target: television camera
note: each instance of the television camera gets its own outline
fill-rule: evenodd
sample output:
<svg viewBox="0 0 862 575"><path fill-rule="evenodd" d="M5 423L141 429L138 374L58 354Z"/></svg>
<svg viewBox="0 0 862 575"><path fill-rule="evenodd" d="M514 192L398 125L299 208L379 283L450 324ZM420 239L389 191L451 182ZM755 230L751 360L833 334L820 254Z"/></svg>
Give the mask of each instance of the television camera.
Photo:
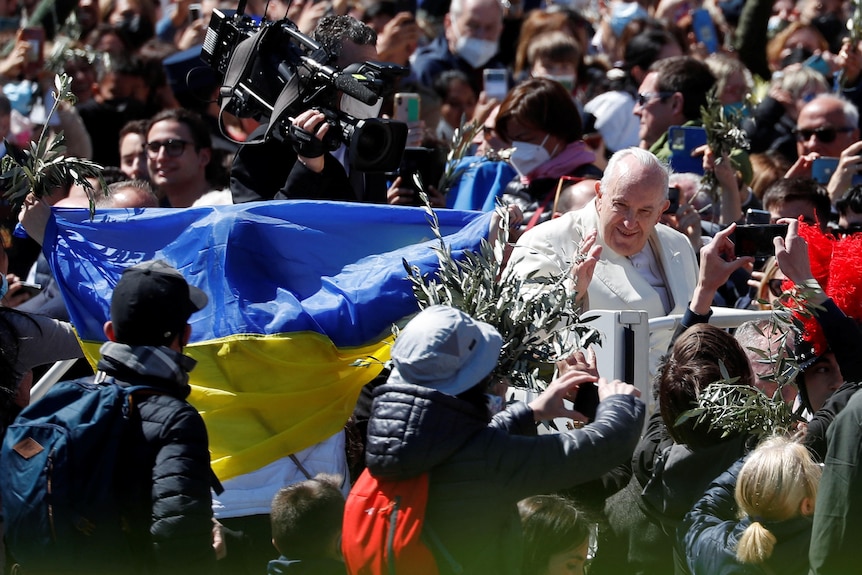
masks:
<svg viewBox="0 0 862 575"><path fill-rule="evenodd" d="M391 171L398 168L407 138L407 124L377 118L383 96L391 89L396 78L407 73L407 68L390 63L366 62L352 65L342 70L330 64L330 54L317 42L300 32L294 23L287 18L277 21L257 21L244 13L245 4L242 0L235 12L214 10L206 34L200 58L223 77L219 98L220 109L239 117L248 117L270 122L264 139L292 140L291 118L310 107L322 111L331 127L322 141L326 150L334 151L343 143L348 146L351 168L362 171Z"/></svg>

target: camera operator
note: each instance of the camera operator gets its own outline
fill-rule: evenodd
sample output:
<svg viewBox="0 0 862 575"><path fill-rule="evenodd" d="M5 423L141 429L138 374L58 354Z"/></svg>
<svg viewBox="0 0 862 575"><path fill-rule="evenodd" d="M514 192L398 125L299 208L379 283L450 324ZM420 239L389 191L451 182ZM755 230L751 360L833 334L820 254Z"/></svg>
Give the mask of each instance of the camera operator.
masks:
<svg viewBox="0 0 862 575"><path fill-rule="evenodd" d="M333 152L327 152L320 141L332 127L320 110L310 109L298 113L292 120L293 143L278 141L274 138L262 144L243 146L236 157L231 174L231 187L234 203L270 199L306 199L387 203L388 186L384 173L366 172L351 169L347 146L343 145ZM377 36L373 29L350 16L326 16L320 20L312 38L330 53L336 68L343 69L350 65L379 59L376 48ZM251 135L250 141L263 135L269 127L265 123ZM391 194L397 199L401 195Z"/></svg>

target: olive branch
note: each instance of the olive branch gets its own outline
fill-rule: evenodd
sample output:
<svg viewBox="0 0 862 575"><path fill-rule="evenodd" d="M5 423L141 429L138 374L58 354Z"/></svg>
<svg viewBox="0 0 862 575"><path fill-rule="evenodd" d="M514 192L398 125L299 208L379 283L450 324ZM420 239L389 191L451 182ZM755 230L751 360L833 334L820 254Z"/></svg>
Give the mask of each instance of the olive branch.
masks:
<svg viewBox="0 0 862 575"><path fill-rule="evenodd" d="M709 430L720 429L723 437L740 434L751 434L761 438L777 433L789 432L799 418L783 400L781 391L787 386L795 386L797 377L801 370L797 361L788 350L788 339L802 332L802 318L811 316L825 308L810 301L813 290L796 285L782 295L774 304L767 330L756 329L767 341L767 349L747 348L758 356L758 361L770 364L773 369L760 378L778 385L771 398L754 386L738 382L739 377L730 378L722 361L719 366L723 379L708 384L702 391L697 401L697 406L681 414L674 425L679 425L690 419L695 419L696 425L707 425ZM798 317L791 314L789 310L794 310Z"/></svg>
<svg viewBox="0 0 862 575"><path fill-rule="evenodd" d="M593 318L581 318L581 306L575 303L575 295L566 288L566 280L569 270L547 277L519 277L506 262L509 224L508 211L500 205L497 209L500 219L494 244L483 238L478 252L464 252L462 261L456 260L442 236L436 214L426 201L425 209L429 224L438 244L433 248L437 255L439 268L435 276L425 273L405 260L404 266L420 309L440 304L457 308L477 320L491 324L501 333L503 343L495 374L508 378L512 386L541 391L546 387L554 362L568 356L575 350L601 341L598 332L588 324Z"/></svg>
<svg viewBox="0 0 862 575"><path fill-rule="evenodd" d="M31 191L38 199L51 195L57 188L64 187L74 183L80 185L88 196L91 218L95 211L95 198L96 190L89 178L97 179L103 191L107 188L102 174L103 166L86 159L66 156L65 136L62 131L52 138L49 133L50 120L62 102L74 103L76 99L71 90L71 77L65 74L55 75L54 88L54 103L42 128L39 138L23 150L24 158L20 161L11 155L5 155L0 163L0 187L3 191L3 196L15 206L20 206Z"/></svg>

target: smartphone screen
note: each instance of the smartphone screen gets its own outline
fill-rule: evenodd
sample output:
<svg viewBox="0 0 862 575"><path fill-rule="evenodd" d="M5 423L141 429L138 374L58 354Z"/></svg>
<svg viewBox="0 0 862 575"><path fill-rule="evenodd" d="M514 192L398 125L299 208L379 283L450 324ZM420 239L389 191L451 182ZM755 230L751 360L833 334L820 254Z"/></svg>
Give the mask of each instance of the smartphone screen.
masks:
<svg viewBox="0 0 862 575"><path fill-rule="evenodd" d="M483 71L484 85L484 91L487 97L499 100L503 100L508 92L508 77L506 69L487 69Z"/></svg>
<svg viewBox="0 0 862 575"><path fill-rule="evenodd" d="M38 75L41 71L44 65L43 49L45 38L45 33L43 28L37 27L30 27L21 29L21 38L29 43L24 73L28 77L32 78Z"/></svg>

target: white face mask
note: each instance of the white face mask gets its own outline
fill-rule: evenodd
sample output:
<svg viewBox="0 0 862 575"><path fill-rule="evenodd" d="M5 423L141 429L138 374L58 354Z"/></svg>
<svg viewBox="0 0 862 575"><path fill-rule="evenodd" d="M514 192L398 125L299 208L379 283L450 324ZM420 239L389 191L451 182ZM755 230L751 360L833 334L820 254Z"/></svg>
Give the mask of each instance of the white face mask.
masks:
<svg viewBox="0 0 862 575"><path fill-rule="evenodd" d="M525 177L532 171L551 159L551 155L544 146L550 134L547 134L541 144L514 141L511 146L515 148L510 157L509 161L521 177Z"/></svg>
<svg viewBox="0 0 862 575"><path fill-rule="evenodd" d="M575 85L576 81L576 74L564 74L560 75L548 74L543 74L542 76L556 81L562 85L570 93L574 92Z"/></svg>
<svg viewBox="0 0 862 575"><path fill-rule="evenodd" d="M479 68L485 65L498 52L498 45L496 41L484 40L463 35L459 35L456 44L456 51L459 56L474 68Z"/></svg>

